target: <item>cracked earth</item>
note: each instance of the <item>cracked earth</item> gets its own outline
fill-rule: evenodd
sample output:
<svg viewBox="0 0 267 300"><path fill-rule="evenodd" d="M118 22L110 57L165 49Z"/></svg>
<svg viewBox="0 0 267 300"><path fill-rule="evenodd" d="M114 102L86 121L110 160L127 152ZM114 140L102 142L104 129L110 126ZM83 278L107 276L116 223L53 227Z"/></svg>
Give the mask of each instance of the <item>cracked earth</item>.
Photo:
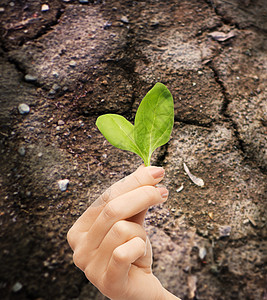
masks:
<svg viewBox="0 0 267 300"><path fill-rule="evenodd" d="M1 24L0 59L0 225L0 291L1 299L76 299L105 299L73 264L71 251L66 243L66 233L73 223L105 188L136 169L142 161L134 155L117 149L108 144L95 126L96 118L105 112L120 113L132 122L139 103L150 88L159 81L165 84L173 94L175 105L175 123L171 140L154 154L152 164L164 166L166 173L164 183L171 193L166 204L149 210L146 220L146 228L152 243L154 255L154 272L166 288L182 299L245 299L258 300L267 299L266 280L266 240L267 101L267 10L264 0L120 1L89 1L83 5L76 1L11 1L3 0L0 5ZM183 168L185 162L193 174L204 180L205 184L202 188L192 183ZM56 181L61 179L70 179L68 190L61 192ZM30 114L21 115L17 108L22 102L30 106ZM41 11L44 3L49 5L49 10Z"/></svg>

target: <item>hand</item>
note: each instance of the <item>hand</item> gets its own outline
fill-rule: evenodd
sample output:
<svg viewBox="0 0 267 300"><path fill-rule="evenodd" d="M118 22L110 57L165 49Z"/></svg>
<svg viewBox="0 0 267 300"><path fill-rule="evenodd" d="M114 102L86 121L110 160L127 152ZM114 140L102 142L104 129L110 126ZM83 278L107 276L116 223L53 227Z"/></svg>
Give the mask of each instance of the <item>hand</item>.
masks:
<svg viewBox="0 0 267 300"><path fill-rule="evenodd" d="M70 245L74 252L73 258L74 262L85 274L88 279L106 296L114 300L135 300L178 299L163 288L159 281L152 273L152 253L151 246L144 229L143 224L146 212L149 207L163 202L167 199L168 191L164 188L155 187L155 185L161 181L164 175L164 169L157 167L147 167L141 166L135 172L113 185L89 207L81 217L76 222L69 231L67 237Z"/></svg>

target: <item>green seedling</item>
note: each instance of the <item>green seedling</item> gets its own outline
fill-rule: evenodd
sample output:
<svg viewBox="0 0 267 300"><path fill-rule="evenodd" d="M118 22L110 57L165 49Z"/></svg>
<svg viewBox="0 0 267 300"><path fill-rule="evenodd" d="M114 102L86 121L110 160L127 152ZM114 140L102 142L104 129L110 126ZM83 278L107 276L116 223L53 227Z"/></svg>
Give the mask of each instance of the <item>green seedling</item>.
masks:
<svg viewBox="0 0 267 300"><path fill-rule="evenodd" d="M114 146L120 149L130 151L137 154L143 159L145 166L149 166L152 154L155 149L165 144L169 141L173 126L174 120L174 109L173 98L166 86L161 83L156 83L154 87L148 92L141 102L137 110L135 117L134 125L127 120L123 116L116 114L107 114L99 116L96 122L97 127L107 140Z"/></svg>

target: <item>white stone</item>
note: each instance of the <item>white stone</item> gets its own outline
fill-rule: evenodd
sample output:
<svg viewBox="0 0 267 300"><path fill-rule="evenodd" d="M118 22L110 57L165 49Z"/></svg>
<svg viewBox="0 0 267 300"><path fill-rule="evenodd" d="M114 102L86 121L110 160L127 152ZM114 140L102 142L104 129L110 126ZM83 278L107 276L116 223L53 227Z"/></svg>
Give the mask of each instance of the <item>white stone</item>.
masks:
<svg viewBox="0 0 267 300"><path fill-rule="evenodd" d="M59 73L57 71L53 71L52 74L55 78L58 78L59 77Z"/></svg>
<svg viewBox="0 0 267 300"><path fill-rule="evenodd" d="M47 4L43 4L41 8L41 11L44 12L49 10L49 6Z"/></svg>
<svg viewBox="0 0 267 300"><path fill-rule="evenodd" d="M199 256L202 261L205 257L207 253L206 249L204 248L206 247L200 247L199 250Z"/></svg>
<svg viewBox="0 0 267 300"><path fill-rule="evenodd" d="M23 285L19 282L17 282L13 285L12 290L12 291L16 293L17 292L18 292L22 289Z"/></svg>
<svg viewBox="0 0 267 300"><path fill-rule="evenodd" d="M22 146L23 147L19 147L18 152L21 156L24 156L26 152L26 149Z"/></svg>
<svg viewBox="0 0 267 300"><path fill-rule="evenodd" d="M59 188L62 192L67 190L67 187L69 183L69 180L67 179L62 179L64 180L59 180L58 183Z"/></svg>
<svg viewBox="0 0 267 300"><path fill-rule="evenodd" d="M122 16L121 19L122 22L128 24L129 22L128 18L126 17L128 16Z"/></svg>
<svg viewBox="0 0 267 300"><path fill-rule="evenodd" d="M23 103L18 106L18 111L19 109L20 114L26 114L30 112L30 108L27 104Z"/></svg>
<svg viewBox="0 0 267 300"><path fill-rule="evenodd" d="M77 65L76 61L72 60L71 60L69 64L71 67L75 67Z"/></svg>
<svg viewBox="0 0 267 300"><path fill-rule="evenodd" d="M29 74L26 74L24 78L25 78L25 81L29 82L33 82L37 81L37 78L36 77Z"/></svg>
<svg viewBox="0 0 267 300"><path fill-rule="evenodd" d="M63 120L59 120L58 123L59 126L63 126L65 123Z"/></svg>

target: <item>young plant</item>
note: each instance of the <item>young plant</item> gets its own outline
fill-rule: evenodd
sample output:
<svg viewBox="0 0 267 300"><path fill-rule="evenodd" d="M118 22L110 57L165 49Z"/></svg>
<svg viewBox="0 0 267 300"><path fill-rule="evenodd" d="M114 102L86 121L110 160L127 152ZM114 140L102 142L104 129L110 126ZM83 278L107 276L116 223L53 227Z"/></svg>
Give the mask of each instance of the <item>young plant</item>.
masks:
<svg viewBox="0 0 267 300"><path fill-rule="evenodd" d="M145 166L149 166L151 157L155 149L165 144L169 141L173 126L174 120L174 107L172 95L165 85L161 83L156 83L154 87L148 92L141 102L137 110L135 117L134 125L132 124L122 116L117 114L107 114L99 116L96 122L97 127L107 140L114 146L120 149L130 151L135 153L143 159Z"/></svg>

